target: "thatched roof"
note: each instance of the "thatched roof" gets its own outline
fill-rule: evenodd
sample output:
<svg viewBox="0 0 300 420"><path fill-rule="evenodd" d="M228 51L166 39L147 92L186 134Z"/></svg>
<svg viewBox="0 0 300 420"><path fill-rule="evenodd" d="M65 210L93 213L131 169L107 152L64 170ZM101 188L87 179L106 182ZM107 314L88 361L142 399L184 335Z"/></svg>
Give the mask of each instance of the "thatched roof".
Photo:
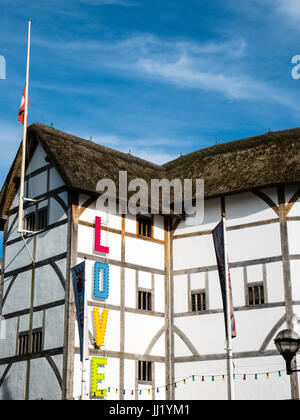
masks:
<svg viewBox="0 0 300 420"><path fill-rule="evenodd" d="M108 178L113 180L117 186L119 178L119 171L127 171L129 181L136 178L142 178L149 182L153 178L164 176L165 171L162 167L131 155L117 151L83 139L40 124L34 124L29 127L28 138L32 141L33 139L39 141L69 187L83 191L95 193L96 189L96 183L103 178Z"/></svg>
<svg viewBox="0 0 300 420"><path fill-rule="evenodd" d="M164 165L160 166L133 156L94 143L71 135L41 124L32 124L28 129L28 144L29 152L31 156L37 143L40 143L70 189L94 194L96 190L96 183L103 178L110 178L118 185L119 171L128 171L128 181L137 178L145 179L149 186L151 179L159 179L163 178L196 179L202 178L205 182L205 194L207 198L275 185L300 182L300 166L299 162L300 142L300 128L267 133L262 135L217 145L190 153ZM18 187L19 178L21 147L17 154L0 194L0 214L6 215L14 195Z"/></svg>
<svg viewBox="0 0 300 420"><path fill-rule="evenodd" d="M177 177L181 179L188 178L202 178L205 182L205 197L219 196L227 194L276 185L300 182L300 127L287 130L267 133L262 135L252 137L220 144L188 154L164 165L170 178Z"/></svg>

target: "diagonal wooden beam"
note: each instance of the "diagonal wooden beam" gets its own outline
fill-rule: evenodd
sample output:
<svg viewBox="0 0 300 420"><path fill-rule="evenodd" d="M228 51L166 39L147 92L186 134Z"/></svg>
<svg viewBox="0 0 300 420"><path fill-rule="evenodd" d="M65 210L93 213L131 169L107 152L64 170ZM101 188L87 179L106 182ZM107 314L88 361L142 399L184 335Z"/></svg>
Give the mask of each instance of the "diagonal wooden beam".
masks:
<svg viewBox="0 0 300 420"><path fill-rule="evenodd" d="M62 390L62 378L60 374L59 370L51 356L46 356L46 359L51 367L56 377L60 387Z"/></svg>
<svg viewBox="0 0 300 420"><path fill-rule="evenodd" d="M268 334L267 335L258 351L261 352L265 351L270 342L274 335L278 330L284 323L286 320L286 314L284 314L279 320L272 328Z"/></svg>
<svg viewBox="0 0 300 420"><path fill-rule="evenodd" d="M90 196L78 209L77 216L79 220L80 217L87 208L97 200L98 196L99 195L92 195L94 196Z"/></svg>
<svg viewBox="0 0 300 420"><path fill-rule="evenodd" d="M174 331L182 340L186 345L193 355L194 356L199 356L199 354L197 350L192 343L182 331L176 326L174 326Z"/></svg>
<svg viewBox="0 0 300 420"><path fill-rule="evenodd" d="M6 368L1 378L0 379L0 387L1 387L9 371L13 364L13 362L10 362Z"/></svg>
<svg viewBox="0 0 300 420"><path fill-rule="evenodd" d="M290 211L299 198L300 196L300 189L298 189L294 194L286 205L286 209L285 211L286 217Z"/></svg>
<svg viewBox="0 0 300 420"><path fill-rule="evenodd" d="M280 213L279 206L275 204L271 198L261 191L257 190L251 192L254 194L264 201L268 206L272 208L272 210L277 214L275 215L279 216L279 211Z"/></svg>

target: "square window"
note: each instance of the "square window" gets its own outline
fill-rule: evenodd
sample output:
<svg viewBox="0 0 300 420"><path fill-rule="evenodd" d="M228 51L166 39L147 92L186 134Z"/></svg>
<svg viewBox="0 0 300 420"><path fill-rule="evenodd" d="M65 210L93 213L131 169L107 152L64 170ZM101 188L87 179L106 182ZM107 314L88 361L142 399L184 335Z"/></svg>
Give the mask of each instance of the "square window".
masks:
<svg viewBox="0 0 300 420"><path fill-rule="evenodd" d="M152 362L144 361L138 361L138 380L144 382L151 382L152 380Z"/></svg>
<svg viewBox="0 0 300 420"><path fill-rule="evenodd" d="M25 230L29 231L30 232L34 232L45 229L48 225L48 208L46 207L41 209L40 209L35 212L31 212L31 213L25 216Z"/></svg>
<svg viewBox="0 0 300 420"><path fill-rule="evenodd" d="M259 283L261 284L255 284L248 286L248 305L251 306L257 305L261 305L265 303L264 292L264 288L263 283Z"/></svg>
<svg viewBox="0 0 300 420"><path fill-rule="evenodd" d="M138 290L138 309L150 311L152 310L152 294L150 291Z"/></svg>
<svg viewBox="0 0 300 420"><path fill-rule="evenodd" d="M43 336L42 333L42 329L37 329L32 331L32 335L31 350L29 347L29 331L19 333L18 344L18 355L22 356L35 353L40 353L42 350L42 340Z"/></svg>
<svg viewBox="0 0 300 420"><path fill-rule="evenodd" d="M137 215L137 235L140 236L151 238L153 237L153 218L148 216Z"/></svg>
<svg viewBox="0 0 300 420"><path fill-rule="evenodd" d="M204 311L206 310L206 295L205 291L201 291L199 292L192 292L191 295L192 310L193 312Z"/></svg>

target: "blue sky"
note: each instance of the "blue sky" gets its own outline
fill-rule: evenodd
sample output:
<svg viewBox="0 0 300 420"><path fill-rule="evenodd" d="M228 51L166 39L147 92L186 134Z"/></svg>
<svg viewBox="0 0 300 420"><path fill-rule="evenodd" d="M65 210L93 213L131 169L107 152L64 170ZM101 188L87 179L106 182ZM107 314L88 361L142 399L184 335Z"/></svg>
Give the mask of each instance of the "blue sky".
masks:
<svg viewBox="0 0 300 420"><path fill-rule="evenodd" d="M2 185L16 152L21 136L22 127L17 118L25 77L27 31L27 18L32 17L32 32L30 82L30 105L29 122L40 122L88 139L92 136L93 141L136 155L160 164L197 149L215 144L266 132L300 126L300 80L291 79L292 57L300 53L300 2L296 0L175 0L33 0L26 2L19 0L0 0L1 19L0 30L0 54L6 60L6 80L0 80L0 181Z"/></svg>

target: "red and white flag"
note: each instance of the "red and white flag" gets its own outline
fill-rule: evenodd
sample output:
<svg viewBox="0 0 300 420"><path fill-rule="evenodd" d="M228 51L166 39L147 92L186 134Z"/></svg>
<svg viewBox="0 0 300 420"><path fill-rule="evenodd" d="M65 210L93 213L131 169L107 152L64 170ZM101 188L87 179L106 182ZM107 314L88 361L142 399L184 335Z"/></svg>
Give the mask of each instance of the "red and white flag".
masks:
<svg viewBox="0 0 300 420"><path fill-rule="evenodd" d="M22 98L20 107L19 112L18 118L20 122L24 125L25 113L25 105L26 89L26 84L25 84ZM28 107L28 104L27 105Z"/></svg>

